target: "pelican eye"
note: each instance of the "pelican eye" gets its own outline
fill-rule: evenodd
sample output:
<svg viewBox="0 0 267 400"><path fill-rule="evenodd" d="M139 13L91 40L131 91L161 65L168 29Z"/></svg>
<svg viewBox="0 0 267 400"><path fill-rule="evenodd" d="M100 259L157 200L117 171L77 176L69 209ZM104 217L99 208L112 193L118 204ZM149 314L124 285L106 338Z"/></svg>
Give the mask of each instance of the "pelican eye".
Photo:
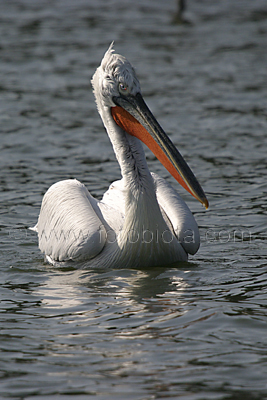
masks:
<svg viewBox="0 0 267 400"><path fill-rule="evenodd" d="M119 85L119 90L121 94L125 94L124 95L129 93L129 89L127 85L124 83L120 82Z"/></svg>

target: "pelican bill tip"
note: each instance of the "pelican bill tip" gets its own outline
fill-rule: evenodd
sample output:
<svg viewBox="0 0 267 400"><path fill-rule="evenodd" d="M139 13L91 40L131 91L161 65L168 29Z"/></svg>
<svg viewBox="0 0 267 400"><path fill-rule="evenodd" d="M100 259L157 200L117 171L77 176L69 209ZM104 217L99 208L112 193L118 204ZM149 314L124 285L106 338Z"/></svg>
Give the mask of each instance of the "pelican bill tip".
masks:
<svg viewBox="0 0 267 400"><path fill-rule="evenodd" d="M206 210L208 210L209 206L209 202L208 202L207 198L205 198L202 204L204 205Z"/></svg>

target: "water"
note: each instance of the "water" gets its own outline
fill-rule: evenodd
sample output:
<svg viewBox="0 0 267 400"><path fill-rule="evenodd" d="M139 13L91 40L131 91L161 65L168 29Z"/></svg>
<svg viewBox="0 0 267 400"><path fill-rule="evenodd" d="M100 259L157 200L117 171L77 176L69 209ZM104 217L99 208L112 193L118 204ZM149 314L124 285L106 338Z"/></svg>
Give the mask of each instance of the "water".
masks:
<svg viewBox="0 0 267 400"><path fill-rule="evenodd" d="M267 86L266 81L267 9L265 0L188 1L187 24L173 23L176 1L85 1L14 0L7 2L1 1L0 29L1 109L1 250L0 397L4 399L127 399L139 400L184 398L188 400L219 399L261 400L267 397L267 353L266 326L267 320L266 175ZM136 68L147 103L195 172L209 198L211 208L207 212L181 188L181 193L194 213L201 231L202 244L199 252L186 263L147 269L97 271L59 270L45 264L39 251L35 234L26 228L36 223L43 194L51 184L61 179L74 177L85 183L93 195L100 198L112 180L119 179L119 169L97 113L90 86L90 79L111 40L115 40L115 49L126 56ZM147 151L150 168L178 186L155 158Z"/></svg>

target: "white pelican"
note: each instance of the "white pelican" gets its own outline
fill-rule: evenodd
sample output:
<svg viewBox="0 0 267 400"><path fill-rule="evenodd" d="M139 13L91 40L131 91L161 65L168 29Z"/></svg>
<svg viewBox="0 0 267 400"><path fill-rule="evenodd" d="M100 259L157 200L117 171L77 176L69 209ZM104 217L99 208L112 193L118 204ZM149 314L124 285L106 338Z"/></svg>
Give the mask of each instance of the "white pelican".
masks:
<svg viewBox="0 0 267 400"><path fill-rule="evenodd" d="M121 268L162 265L187 259L188 253L193 254L198 250L200 242L198 228L192 213L176 191L164 179L149 171L141 141L146 144L177 181L207 208L208 202L201 187L188 166L176 148L167 136L150 111L142 98L139 82L131 65L123 56L114 53L112 43L92 78L92 84L98 110L110 139L121 170L122 179L111 184L108 190L100 201L92 197L83 184L74 179L65 180L53 184L44 195L38 221L33 230L38 231L39 247L51 264L58 265L71 261L80 262L84 265L99 267L117 267Z"/></svg>

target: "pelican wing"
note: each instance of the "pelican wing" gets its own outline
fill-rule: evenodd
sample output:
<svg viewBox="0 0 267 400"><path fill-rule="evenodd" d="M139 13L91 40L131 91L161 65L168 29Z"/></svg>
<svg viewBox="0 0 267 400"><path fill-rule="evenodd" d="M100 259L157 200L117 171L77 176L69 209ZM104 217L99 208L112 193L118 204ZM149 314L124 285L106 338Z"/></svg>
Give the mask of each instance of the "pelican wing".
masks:
<svg viewBox="0 0 267 400"><path fill-rule="evenodd" d="M167 181L156 174L152 173L155 185L157 199L160 206L166 215L178 240L186 252L190 254L195 254L199 248L200 240L199 232L197 224L189 208L176 191Z"/></svg>
<svg viewBox="0 0 267 400"><path fill-rule="evenodd" d="M39 244L40 250L53 261L61 261L74 260L79 261L91 259L101 252L106 242L106 230L101 220L101 216L96 213L98 203L90 194L83 184L76 180L65 180L52 185L48 190L44 196L37 225L34 229L38 231Z"/></svg>

